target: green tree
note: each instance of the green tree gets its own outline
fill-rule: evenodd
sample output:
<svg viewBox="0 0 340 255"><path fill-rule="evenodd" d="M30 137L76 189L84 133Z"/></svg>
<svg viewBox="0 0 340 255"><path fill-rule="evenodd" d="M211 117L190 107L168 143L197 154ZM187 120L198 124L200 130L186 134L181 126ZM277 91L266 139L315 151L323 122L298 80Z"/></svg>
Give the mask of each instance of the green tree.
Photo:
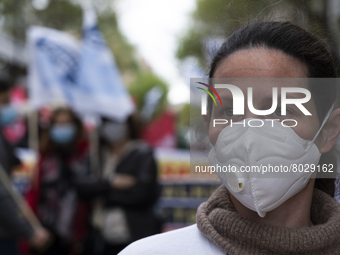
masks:
<svg viewBox="0 0 340 255"><path fill-rule="evenodd" d="M146 104L146 95L153 87L158 87L162 94L155 108L151 117L148 121L149 123L153 119L160 115L159 114L163 112L167 106L167 102L168 86L161 78L154 74L150 72L145 72L143 73L139 73L134 81L129 88L130 93L136 102L138 111L140 112Z"/></svg>
<svg viewBox="0 0 340 255"><path fill-rule="evenodd" d="M50 0L47 8L40 10L34 9L30 1L18 0L0 0L0 12L2 19L2 29L16 40L24 42L26 38L26 32L29 27L33 25L38 25L53 28L71 33L81 39L82 29L82 20L83 14L82 7L74 0ZM98 18L99 26L105 37L108 45L111 49L116 59L117 64L123 76L124 81L129 84L140 70L139 64L135 57L134 47L130 44L121 32L118 27L116 14L113 8L111 7L114 0L105 0L106 8L96 8ZM98 1L92 0L95 7Z"/></svg>
<svg viewBox="0 0 340 255"><path fill-rule="evenodd" d="M337 61L340 59L339 42L340 37L339 32L339 19L338 15L339 11L335 10L337 0L285 0L279 1L275 0L236 0L197 0L197 5L196 9L192 14L192 25L188 32L181 37L177 52L177 56L181 61L190 56L195 57L199 62L203 68L207 68L206 49L205 43L207 38L224 38L234 30L252 21L257 21L278 19L285 20L287 19L299 25L304 27L313 33L327 40L334 55Z"/></svg>

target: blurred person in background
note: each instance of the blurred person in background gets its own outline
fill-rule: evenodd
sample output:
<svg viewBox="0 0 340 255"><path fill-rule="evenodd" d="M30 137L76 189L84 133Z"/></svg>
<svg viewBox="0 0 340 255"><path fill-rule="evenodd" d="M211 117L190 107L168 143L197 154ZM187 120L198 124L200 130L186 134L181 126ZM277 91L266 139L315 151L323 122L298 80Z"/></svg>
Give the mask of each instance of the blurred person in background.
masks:
<svg viewBox="0 0 340 255"><path fill-rule="evenodd" d="M44 252L44 254L78 254L80 250L80 245L85 234L87 213L87 205L79 199L77 187L78 183L89 174L88 151L88 142L84 135L84 131L82 122L74 112L67 108L57 108L52 114L49 128L42 133L40 144L40 156L39 167L37 176L33 181L31 190L27 193L27 198L32 207L37 214L43 225L50 230L53 235L54 240L49 249Z"/></svg>
<svg viewBox="0 0 340 255"><path fill-rule="evenodd" d="M33 229L31 225L27 222L20 211L19 207L15 202L8 191L5 186L5 184L3 178L0 182L0 254L10 255L19 254L18 245L17 243L18 239L26 239L32 247L41 248L49 241L49 235L47 231L43 229ZM14 122L17 117L17 113L15 109L9 105L10 97L10 85L7 78L2 76L0 79L0 128L1 128ZM13 149L0 130L0 164L8 176L10 176L12 170L20 165L20 161L16 156Z"/></svg>
<svg viewBox="0 0 340 255"><path fill-rule="evenodd" d="M100 152L101 186L96 189L83 188L83 194L87 193L87 198L90 199L96 198L91 221L93 229L92 242L94 250L89 250L89 254L116 254L133 241L161 232L161 223L155 212L155 205L160 193L160 189L157 180L157 168L152 149L139 139L139 126L136 120L135 116L130 116L125 123L120 123L104 118L102 120L102 124L99 128L100 144Z"/></svg>

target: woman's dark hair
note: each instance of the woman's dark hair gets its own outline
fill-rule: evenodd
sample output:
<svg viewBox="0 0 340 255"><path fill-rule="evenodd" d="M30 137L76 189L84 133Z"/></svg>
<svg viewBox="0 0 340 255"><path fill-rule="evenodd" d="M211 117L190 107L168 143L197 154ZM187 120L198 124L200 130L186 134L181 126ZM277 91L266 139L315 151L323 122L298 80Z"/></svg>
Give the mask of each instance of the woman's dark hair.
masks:
<svg viewBox="0 0 340 255"><path fill-rule="evenodd" d="M0 93L3 93L9 91L11 89L12 85L11 83L9 74L4 72L0 72Z"/></svg>
<svg viewBox="0 0 340 255"><path fill-rule="evenodd" d="M40 145L40 149L42 153L47 153L52 152L57 149L57 150L61 150L66 153L71 153L75 148L77 141L79 141L84 135L84 130L83 125L81 119L77 116L75 112L68 108L58 108L53 111L50 121L49 128L43 132L41 139ZM51 127L55 124L57 119L60 114L67 114L71 117L71 122L75 125L76 129L76 135L73 139L71 143L67 145L67 147L64 146L60 147L60 146L54 143L50 136L49 132Z"/></svg>
<svg viewBox="0 0 340 255"><path fill-rule="evenodd" d="M10 90L11 88L10 84L6 81L5 81L0 78L0 93L4 93Z"/></svg>
<svg viewBox="0 0 340 255"><path fill-rule="evenodd" d="M129 130L129 135L130 139L135 140L140 139L141 131L141 125L142 125L137 115L130 115L127 120L127 122Z"/></svg>
<svg viewBox="0 0 340 255"><path fill-rule="evenodd" d="M280 51L300 61L306 65L308 72L308 78L336 78L336 68L332 57L324 42L312 34L290 22L283 22L273 21L271 22L262 22L250 24L234 32L227 38L214 57L210 66L209 78L213 78L215 72L221 61L237 51L255 48L266 48ZM320 124L336 99L336 86L335 82L327 85L327 89L316 83L309 83L309 87L317 108L318 117ZM335 179L331 178L325 179L317 178L315 182L315 187L333 196L335 192ZM333 163L335 170L337 160L333 150L322 155L319 164L328 163ZM212 111L212 101L209 97L208 106L208 110Z"/></svg>

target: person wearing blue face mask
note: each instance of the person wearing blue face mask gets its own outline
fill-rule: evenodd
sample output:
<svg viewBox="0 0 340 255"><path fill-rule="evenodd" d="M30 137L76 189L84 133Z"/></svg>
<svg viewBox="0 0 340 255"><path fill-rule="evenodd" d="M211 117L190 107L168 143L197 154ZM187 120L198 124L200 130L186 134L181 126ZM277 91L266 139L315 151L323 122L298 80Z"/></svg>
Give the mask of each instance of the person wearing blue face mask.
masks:
<svg viewBox="0 0 340 255"><path fill-rule="evenodd" d="M11 255L19 254L19 251L17 243L19 239L26 239L30 245L37 248L43 246L48 242L49 236L48 232L44 229L33 229L23 217L21 217L18 206L16 204L5 187L6 183L0 182L0 253ZM17 111L9 105L10 97L10 86L7 78L2 76L0 78L0 127L3 127L12 123L17 119ZM15 155L13 147L7 141L2 132L0 132L0 164L8 176L10 176L12 169L20 165L20 161Z"/></svg>
<svg viewBox="0 0 340 255"><path fill-rule="evenodd" d="M54 242L43 254L70 254L72 250L82 242L82 236L85 236L85 232L82 232L86 224L86 211L87 206L86 202L79 199L77 188L78 180L88 177L89 172L88 155L88 144L81 120L76 115L73 111L67 108L57 108L52 114L49 128L42 133L40 141L40 158L38 176L33 184L31 189L28 193L27 198L32 208L36 211L39 218L43 225L52 233Z"/></svg>
<svg viewBox="0 0 340 255"><path fill-rule="evenodd" d="M10 86L8 82L8 78L2 78L0 77L1 88L0 89L0 126L4 126L9 125L13 123L17 120L18 116L18 112L14 107L10 105Z"/></svg>
<svg viewBox="0 0 340 255"><path fill-rule="evenodd" d="M7 105L6 106L2 106L0 112L0 124L3 126L12 124L16 120L18 116L18 112L17 111L13 106Z"/></svg>
<svg viewBox="0 0 340 255"><path fill-rule="evenodd" d="M50 130L50 135L52 140L57 144L61 145L65 145L71 142L74 138L76 134L76 127L72 124L54 124Z"/></svg>

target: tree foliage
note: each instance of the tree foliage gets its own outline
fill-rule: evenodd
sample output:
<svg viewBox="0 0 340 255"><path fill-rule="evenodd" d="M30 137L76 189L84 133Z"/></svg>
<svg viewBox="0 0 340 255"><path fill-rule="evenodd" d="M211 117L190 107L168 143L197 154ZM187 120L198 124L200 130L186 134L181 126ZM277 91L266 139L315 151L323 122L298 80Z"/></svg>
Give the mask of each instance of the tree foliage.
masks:
<svg viewBox="0 0 340 255"><path fill-rule="evenodd" d="M339 44L340 37L339 30L339 11L334 10L333 5L337 2L334 0L284 0L280 1L276 0L204 0L197 0L197 5L196 9L192 14L192 25L186 34L184 34L180 40L177 52L177 56L181 61L190 56L196 57L203 68L207 68L207 58L206 39L214 40L214 38L224 38L229 35L232 31L253 21L280 20L289 20L296 24L305 28L318 36L327 40L334 55L337 61L340 59Z"/></svg>
<svg viewBox="0 0 340 255"><path fill-rule="evenodd" d="M167 105L168 85L161 78L154 74L150 72L145 72L143 73L139 73L133 83L130 85L129 90L130 93L134 99L137 105L137 108L140 112L146 102L145 101L145 96L151 89L155 87L159 87L162 92L162 95L156 107L151 120L157 117L160 113L164 111Z"/></svg>
<svg viewBox="0 0 340 255"><path fill-rule="evenodd" d="M50 0L46 9L42 10L37 10L33 8L31 1L17 0L0 0L0 9L2 29L16 40L24 42L26 38L26 32L29 27L33 25L38 25L52 28L68 32L81 39L82 32L82 20L83 14L82 7L76 1L66 0ZM107 0L105 9L96 8L98 16L99 26L105 37L108 45L111 49L116 59L117 64L126 82L132 81L130 77L135 77L139 71L139 65L135 57L134 47L130 44L118 28L116 13L112 7L113 0ZM95 7L98 1L92 0Z"/></svg>

